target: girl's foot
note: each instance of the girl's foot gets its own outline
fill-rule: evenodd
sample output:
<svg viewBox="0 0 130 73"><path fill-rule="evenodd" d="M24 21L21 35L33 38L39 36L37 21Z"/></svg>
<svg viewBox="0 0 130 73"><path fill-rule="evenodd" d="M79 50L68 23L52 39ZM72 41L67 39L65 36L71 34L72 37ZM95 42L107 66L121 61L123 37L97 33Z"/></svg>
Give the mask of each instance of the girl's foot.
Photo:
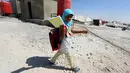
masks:
<svg viewBox="0 0 130 73"><path fill-rule="evenodd" d="M77 72L81 69L77 67L76 67L72 69L72 71Z"/></svg>

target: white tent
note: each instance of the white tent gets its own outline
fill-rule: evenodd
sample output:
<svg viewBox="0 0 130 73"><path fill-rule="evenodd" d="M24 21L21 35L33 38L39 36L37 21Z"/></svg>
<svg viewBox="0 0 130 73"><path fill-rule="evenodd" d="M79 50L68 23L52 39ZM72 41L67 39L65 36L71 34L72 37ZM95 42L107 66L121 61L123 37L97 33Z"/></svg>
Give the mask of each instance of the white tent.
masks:
<svg viewBox="0 0 130 73"><path fill-rule="evenodd" d="M94 20L92 19L88 17L87 17L85 21L85 22L92 21Z"/></svg>

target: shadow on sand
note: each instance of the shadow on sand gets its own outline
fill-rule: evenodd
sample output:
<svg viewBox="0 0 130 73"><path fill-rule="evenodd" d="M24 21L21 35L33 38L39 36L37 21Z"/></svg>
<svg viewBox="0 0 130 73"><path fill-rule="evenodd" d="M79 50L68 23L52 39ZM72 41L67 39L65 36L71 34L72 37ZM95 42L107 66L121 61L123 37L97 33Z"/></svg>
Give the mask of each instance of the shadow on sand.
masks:
<svg viewBox="0 0 130 73"><path fill-rule="evenodd" d="M34 56L36 57L31 57L27 59L26 63L27 63L29 67L23 67L11 72L12 73L19 73L23 71L24 71L35 68L42 67L50 69L54 69L63 70L71 70L68 68L66 68L62 66L50 65L49 64L49 60L47 60L51 57L42 57Z"/></svg>

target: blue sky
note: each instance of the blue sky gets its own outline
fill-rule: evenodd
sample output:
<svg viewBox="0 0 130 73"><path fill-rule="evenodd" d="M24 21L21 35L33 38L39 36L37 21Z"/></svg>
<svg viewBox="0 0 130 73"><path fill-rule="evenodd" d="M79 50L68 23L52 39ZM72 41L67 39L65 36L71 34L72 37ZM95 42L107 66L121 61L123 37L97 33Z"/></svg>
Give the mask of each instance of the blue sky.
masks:
<svg viewBox="0 0 130 73"><path fill-rule="evenodd" d="M123 22L130 23L130 0L72 0L72 8L73 12L77 15L83 15L88 16L92 18L96 18L108 20L114 20Z"/></svg>

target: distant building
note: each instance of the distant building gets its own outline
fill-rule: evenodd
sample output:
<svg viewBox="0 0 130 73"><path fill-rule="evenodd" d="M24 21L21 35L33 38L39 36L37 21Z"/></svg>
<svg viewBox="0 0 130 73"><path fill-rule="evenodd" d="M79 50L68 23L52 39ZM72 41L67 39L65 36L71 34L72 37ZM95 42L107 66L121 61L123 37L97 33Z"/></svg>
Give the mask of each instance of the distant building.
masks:
<svg viewBox="0 0 130 73"><path fill-rule="evenodd" d="M93 19L93 25L100 26L98 25L102 25L102 20L100 19Z"/></svg>
<svg viewBox="0 0 130 73"><path fill-rule="evenodd" d="M15 13L21 13L21 18L24 19L47 19L51 17L53 15L57 13L57 1L55 0L11 0L12 6L13 4L13 9Z"/></svg>

